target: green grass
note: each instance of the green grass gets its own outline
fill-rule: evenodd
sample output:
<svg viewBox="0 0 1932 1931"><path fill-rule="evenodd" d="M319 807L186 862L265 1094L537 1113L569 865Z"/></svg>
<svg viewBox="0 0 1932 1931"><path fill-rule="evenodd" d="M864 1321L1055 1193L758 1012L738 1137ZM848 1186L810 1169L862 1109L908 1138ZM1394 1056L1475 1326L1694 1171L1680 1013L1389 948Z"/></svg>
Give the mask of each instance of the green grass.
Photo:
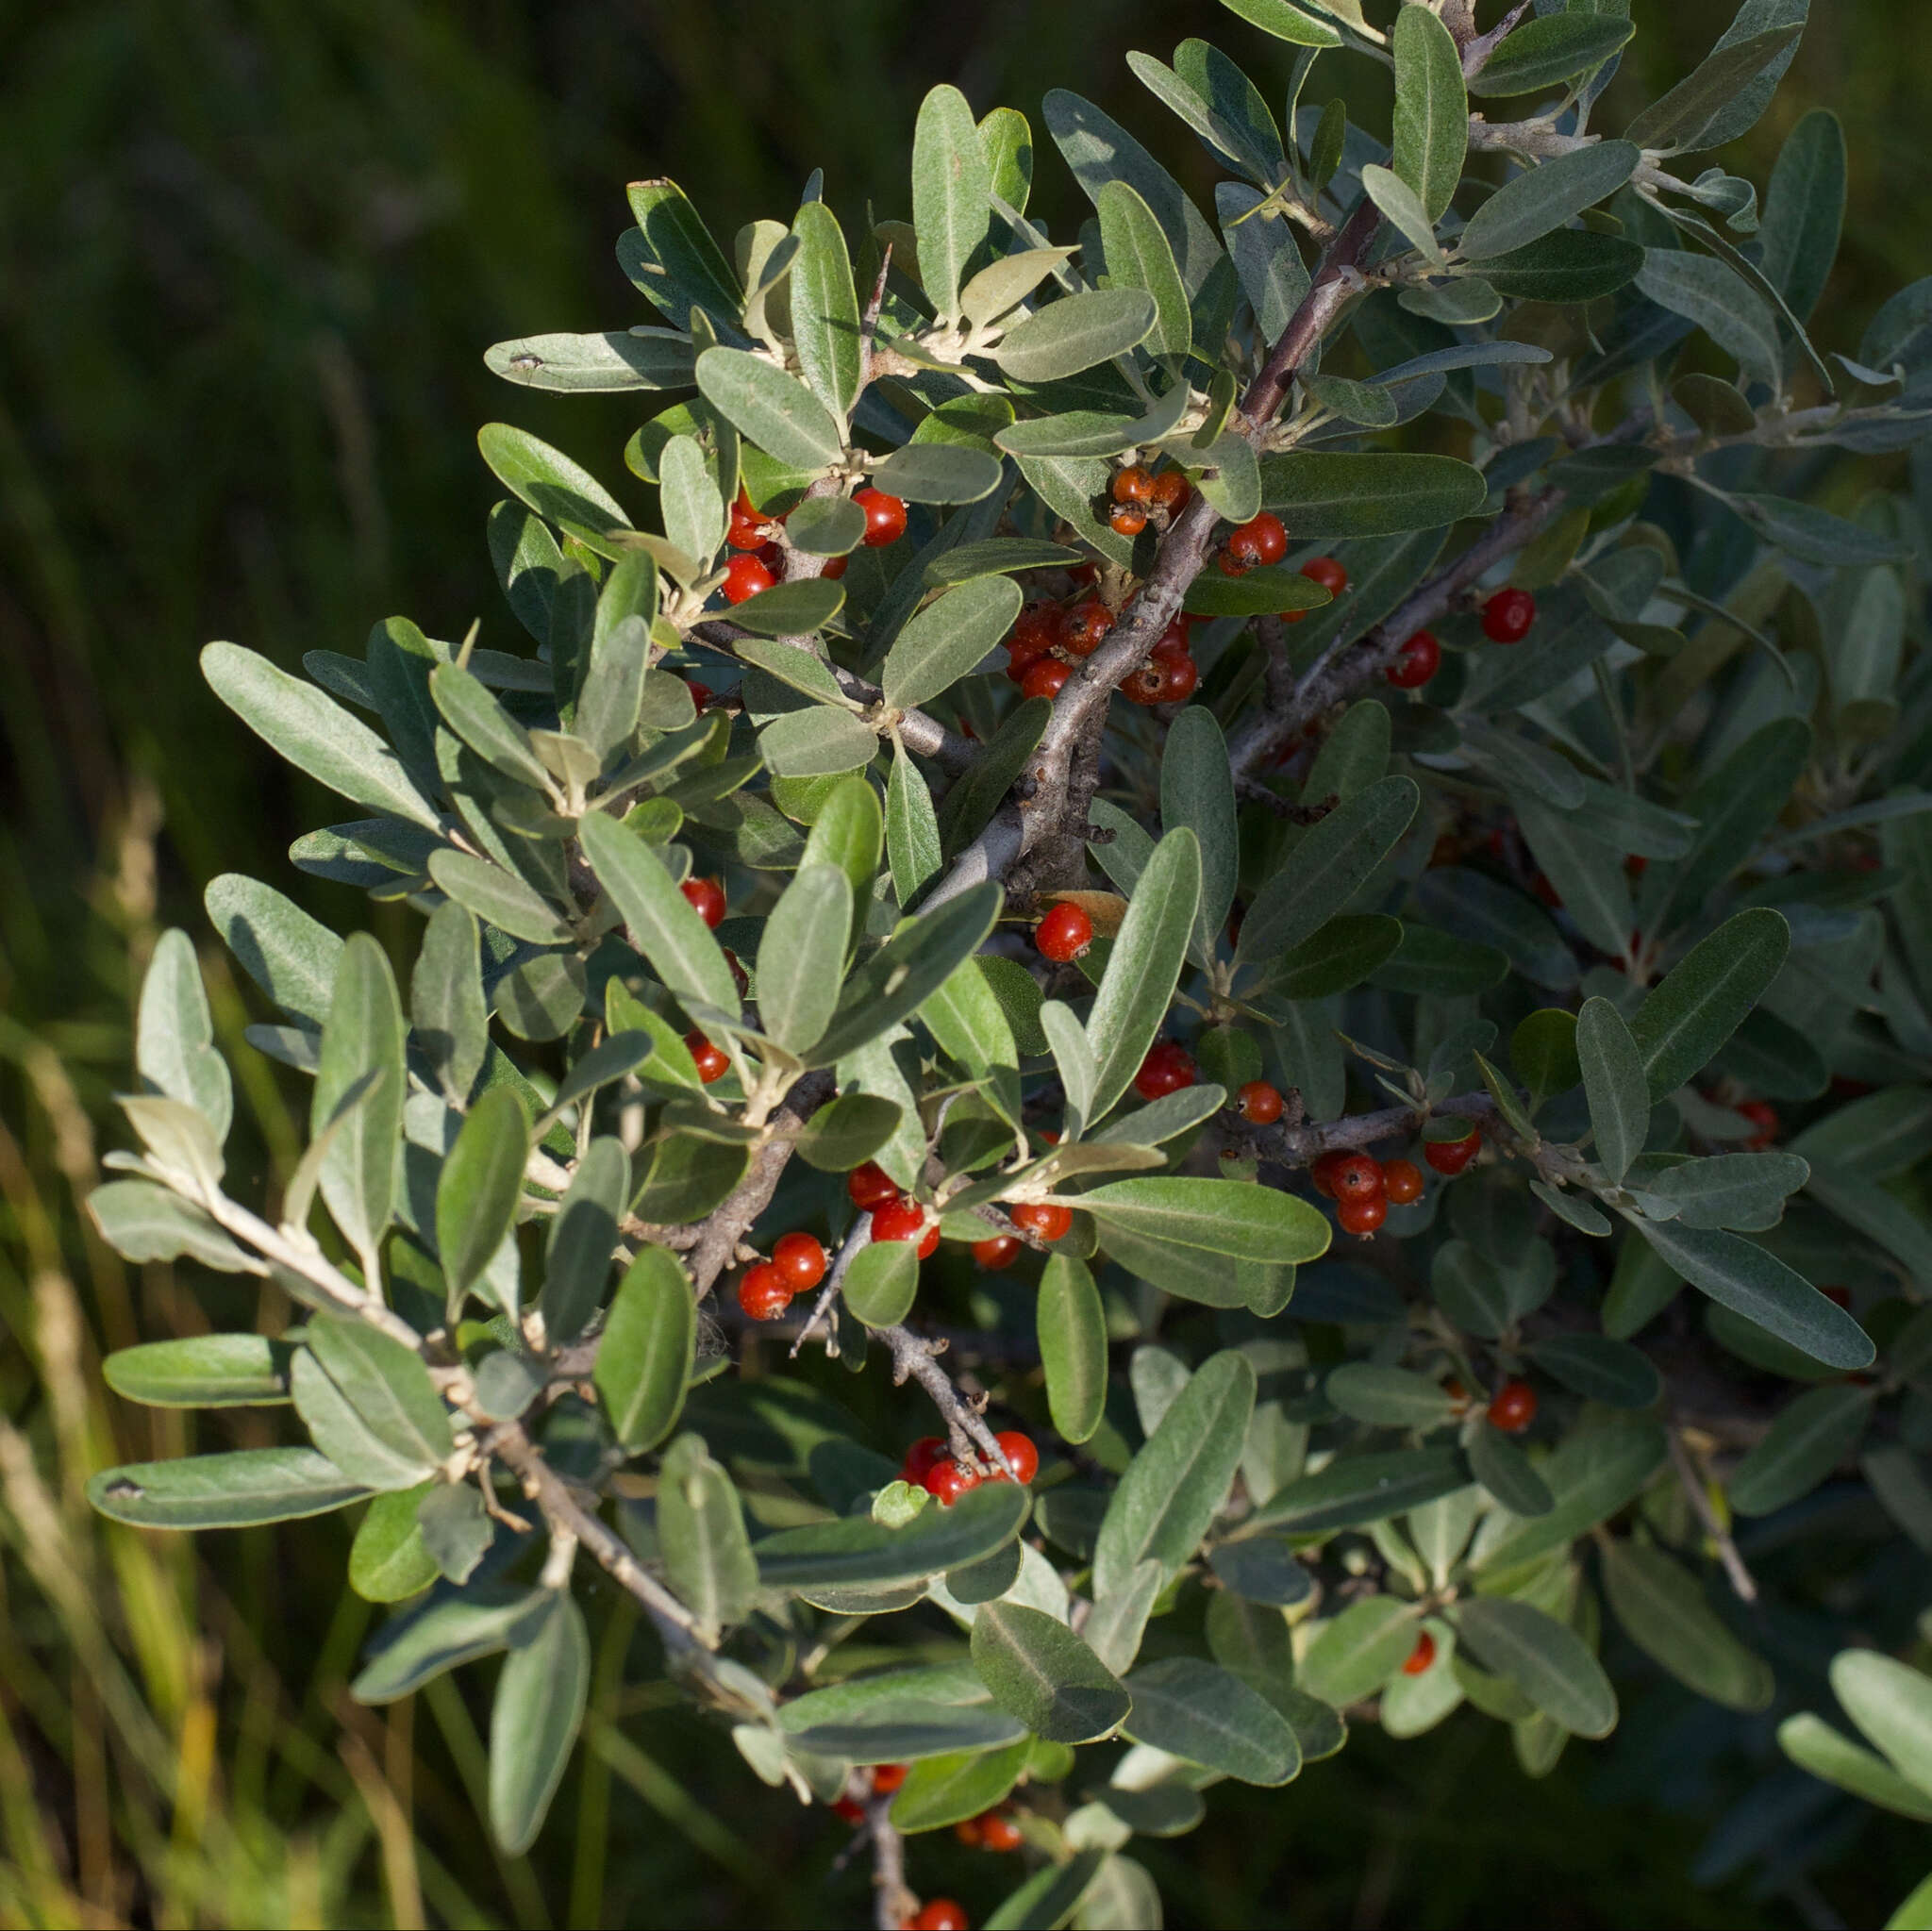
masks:
<svg viewBox="0 0 1932 1931"><path fill-rule="evenodd" d="M404 609L444 637L508 629L480 540L491 489L472 438L494 415L566 443L617 481L634 413L618 402L566 403L505 389L481 369L482 346L515 332L637 319L610 253L626 177L664 172L690 186L720 229L783 208L814 164L841 209L873 196L895 214L915 102L941 78L1035 111L1045 85L1073 84L1135 125L1199 188L1212 177L1191 140L1125 74L1122 53L1203 31L1247 54L1261 41L1207 0L971 8L455 0L75 0L8 13L0 201L0 1924L861 1923L866 1873L832 1871L837 1834L751 1777L720 1735L647 1683L650 1640L612 1599L592 1601L599 1663L589 1746L532 1856L498 1857L476 1821L488 1684L475 1671L384 1712L349 1705L344 1687L375 1612L345 1589L345 1522L175 1540L104 1524L81 1499L87 1475L114 1460L272 1440L274 1413L192 1419L128 1407L104 1391L100 1355L137 1340L285 1321L272 1290L120 1263L92 1235L79 1207L119 1129L108 1101L126 1074L131 991L160 924L205 933L198 894L218 870L255 872L341 924L369 918L361 899L290 873L288 840L334 813L222 712L195 674L200 643L231 635L291 665L308 648L356 649L372 620ZM1201 1834L1150 1850L1177 1924L1783 1923L1818 1919L1802 1887L1688 1875L1710 1821L1775 1755L1711 1759L1656 1804L1605 1798L1619 1753L1574 1751L1547 1783L1527 1786L1491 1736L1460 1722L1417 1746L1365 1736L1287 1794L1228 1792ZM1882 291L1926 267L1917 117L1931 57L1907 6L1840 3L1818 16L1797 71L1733 167L1762 178L1780 134L1809 105L1837 105L1856 131L1852 231L1824 333L1850 341ZM301 1138L291 1090L247 1051L234 1160L243 1190L285 1182ZM1875 1825L1819 1880L1851 1922L1873 1921L1919 1875L1916 1835ZM1646 88L1683 70L1724 23L1718 6L1639 0ZM1005 1874L947 1840L918 1846L919 1871L984 1914ZM225 1047L253 1014L222 953L204 948ZM1071 193L1045 156L1040 199L1067 226Z"/></svg>

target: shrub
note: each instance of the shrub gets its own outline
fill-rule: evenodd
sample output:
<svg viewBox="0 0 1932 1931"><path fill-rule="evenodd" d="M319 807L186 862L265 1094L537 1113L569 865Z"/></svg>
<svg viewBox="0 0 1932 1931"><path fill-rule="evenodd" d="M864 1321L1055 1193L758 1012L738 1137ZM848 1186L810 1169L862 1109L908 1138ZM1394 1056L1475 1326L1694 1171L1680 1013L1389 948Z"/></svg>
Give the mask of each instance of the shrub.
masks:
<svg viewBox="0 0 1932 1931"><path fill-rule="evenodd" d="M584 1555L649 1617L667 1676L723 1723L749 1768L870 1844L882 1924L958 1920L920 1890L917 1834L953 1824L1027 1863L995 1923L1158 1923L1133 1836L1188 1830L1218 1779L1284 1785L1367 1720L1413 1737L1471 1704L1536 1775L1619 1716L1600 1648L1735 1712L1794 1698L1765 1658L1768 1604L1733 1522L1802 1538L1809 1494L1851 1468L1914 1540L1932 1535L1924 1472L1932 892L1919 501L1895 457L1932 426L1932 284L1887 302L1853 357L1821 355L1805 326L1836 252L1846 158L1828 114L1796 125L1765 192L1698 159L1753 125L1798 46L1804 0L1751 0L1707 61L1613 136L1587 125L1632 28L1617 10L1516 10L1480 34L1466 0L1404 6L1384 30L1343 1L1239 0L1256 79L1203 41L1134 69L1225 168L1211 224L1139 141L1074 93L1046 97L1047 133L1095 212L1066 245L1028 216L1033 130L937 88L913 130L910 213L848 235L819 195L720 246L675 183L635 183L619 258L659 321L497 344L497 373L545 390L673 394L625 453L657 498L653 529L570 458L508 424L486 427L491 558L535 655L378 624L361 658L311 652L305 682L228 643L203 657L214 691L279 753L370 814L298 840L294 863L426 915L407 990L372 936L333 934L260 881L218 877L208 913L278 1014L251 1042L313 1081L310 1147L272 1216L224 1190L231 1090L186 936L162 941L141 998L133 1154L92 1208L121 1253L260 1276L308 1310L299 1326L125 1349L107 1371L125 1396L175 1406L291 1403L308 1441L109 1470L90 1491L108 1515L154 1527L234 1526L361 1506L350 1581L396 1610L357 1678L374 1703L496 1654L489 1823L506 1851L533 1841L577 1737L591 1662L572 1573ZM1393 65L1391 144L1304 98L1325 51ZM854 1413L800 1350L914 1390Z"/></svg>

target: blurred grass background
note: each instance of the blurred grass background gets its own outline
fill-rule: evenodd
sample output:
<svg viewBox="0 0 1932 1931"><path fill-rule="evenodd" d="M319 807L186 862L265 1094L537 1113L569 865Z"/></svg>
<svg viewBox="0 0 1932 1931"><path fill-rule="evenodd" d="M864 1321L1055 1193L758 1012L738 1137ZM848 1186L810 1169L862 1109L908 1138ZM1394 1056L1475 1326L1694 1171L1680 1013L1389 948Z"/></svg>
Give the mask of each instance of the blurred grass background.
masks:
<svg viewBox="0 0 1932 1931"><path fill-rule="evenodd" d="M754 214L785 215L813 165L841 214L906 213L905 164L917 99L941 79L1034 113L1047 86L1074 86L1134 126L1205 195L1209 164L1124 67L1124 51L1209 34L1277 93L1283 51L1205 0L982 0L974 8L586 0L5 0L0 16L0 1922L10 1924L809 1923L864 1921L865 1872L830 1872L837 1834L754 1782L719 1738L625 1679L631 1621L607 1602L588 1749L529 1859L494 1857L471 1807L482 1777L475 1673L382 1713L348 1706L342 1688L373 1613L344 1584L344 1521L175 1540L107 1527L84 1507L84 1478L107 1461L273 1440L273 1416L183 1417L118 1404L99 1383L100 1354L142 1338L279 1322L249 1289L121 1264L81 1215L128 1060L131 993L156 930L175 922L206 941L199 891L217 870L254 872L343 924L367 921L365 901L291 874L288 840L337 812L216 707L194 669L201 642L227 635L292 666L308 647L355 650L374 619L405 610L439 635L510 633L480 539L493 488L474 450L475 427L501 416L562 443L622 487L621 445L638 415L621 397L562 403L495 384L479 351L507 335L648 320L611 258L626 178L667 173L690 188L723 238ZM1814 1882L1707 1834L1727 1797L1775 1761L1767 1729L1745 1749L1668 1701L1535 1786L1520 1778L1495 1728L1466 1720L1416 1745L1364 1735L1286 1793L1223 1793L1202 1832L1147 1849L1177 1925L1761 1924L1875 1922L1919 1875L1924 1851L1908 1827L1826 1828L1832 1856ZM1783 131L1811 105L1836 108L1854 141L1849 237L1818 333L1845 346L1885 292L1929 267L1921 127L1932 52L1910 0L1814 0L1811 30L1770 116L1726 162L1762 182ZM1687 70L1726 22L1729 0L1636 0L1642 33L1599 125ZM304 1100L244 1049L238 1186L275 1190L294 1162ZM914 1879L985 1910L1011 1877L947 1842L917 1849ZM225 1044L239 1047L244 1004L219 949L203 945ZM1049 152L1035 200L1065 226L1072 191ZM1774 1850L1792 1836L1774 1805L1759 1836Z"/></svg>

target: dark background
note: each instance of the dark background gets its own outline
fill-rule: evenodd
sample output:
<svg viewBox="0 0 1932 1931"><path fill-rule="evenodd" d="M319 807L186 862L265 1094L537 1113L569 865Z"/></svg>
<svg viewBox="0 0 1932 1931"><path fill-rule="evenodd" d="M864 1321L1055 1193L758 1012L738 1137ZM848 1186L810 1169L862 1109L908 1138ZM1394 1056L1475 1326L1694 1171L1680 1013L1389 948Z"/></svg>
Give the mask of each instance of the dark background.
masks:
<svg viewBox="0 0 1932 1931"><path fill-rule="evenodd" d="M464 1705L447 1691L427 1716L344 1712L337 1700L370 1612L344 1590L341 1522L159 1546L96 1524L76 1499L85 1473L117 1456L177 1451L192 1433L105 1398L92 1364L100 1348L257 1314L177 1291L164 1269L137 1279L88 1239L76 1212L127 1057L128 991L158 921L207 937L198 894L217 870L256 873L342 924L368 921L367 905L291 872L289 839L334 813L212 701L194 667L203 641L230 636L291 667L308 647L350 651L386 613L523 649L491 580L481 526L497 491L474 449L477 424L504 418L564 445L625 494L621 444L644 411L624 397L558 401L497 384L479 358L494 339L654 320L614 265L626 178L667 174L690 189L723 241L754 214L787 218L812 166L847 223L908 213L906 164L918 98L941 80L1032 115L1049 85L1074 87L1136 129L1206 200L1213 172L1191 136L1131 78L1123 55L1204 33L1242 59L1277 105L1287 49L1201 0L658 5L585 0L69 0L0 7L0 1906L181 1922L388 1922L424 1895L432 1918L651 1923L861 1921L864 1873L826 1879L836 1835L753 1780L718 1738L622 1694L623 1631L601 1610L611 1767L573 1775L531 1861L504 1867L482 1846L463 1791L475 1772ZM1547 1782L1522 1780L1498 1728L1466 1714L1416 1745L1366 1734L1284 1793L1220 1792L1200 1833L1142 1849L1182 1925L1770 1924L1879 1921L1932 1852L1924 1831L1806 1808L1816 1790L1785 1782L1711 1839L1732 1799L1778 1765L1768 1724L1720 1723L1661 1690L1605 1748L1574 1748ZM1911 0L1814 0L1811 28L1769 116L1724 161L1762 184L1784 131L1812 105L1840 112L1854 151L1847 243L1814 334L1847 348L1883 294L1928 268L1924 128L1932 42ZM1608 129L1690 67L1727 22L1729 0L1637 0L1640 38L1595 124ZM291 1095L244 1053L243 1125L258 1169L284 1179L300 1142ZM956 1890L980 1917L1014 1873L923 1840L914 1881ZM1062 231L1084 209L1044 142L1034 203ZM1341 87L1375 122L1378 75L1324 61L1309 99ZM1823 1834L1832 1853L1814 1884L1760 1859ZM251 1015L214 955L209 960L225 1039Z"/></svg>

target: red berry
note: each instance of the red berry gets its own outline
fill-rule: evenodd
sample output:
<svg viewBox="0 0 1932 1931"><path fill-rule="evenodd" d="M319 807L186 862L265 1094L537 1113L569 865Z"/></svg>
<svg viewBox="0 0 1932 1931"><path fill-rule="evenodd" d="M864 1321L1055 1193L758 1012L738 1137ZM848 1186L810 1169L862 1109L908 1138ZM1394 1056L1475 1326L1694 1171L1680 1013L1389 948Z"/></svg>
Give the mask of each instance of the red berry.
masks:
<svg viewBox="0 0 1932 1931"><path fill-rule="evenodd" d="M1347 587L1349 580L1347 569L1337 558L1324 555L1309 559L1301 566L1299 574L1327 590L1332 597L1340 595Z"/></svg>
<svg viewBox="0 0 1932 1931"><path fill-rule="evenodd" d="M1457 1140L1424 1140L1423 1150L1425 1160L1434 1171L1446 1176L1457 1175L1472 1162L1481 1144L1480 1129L1473 1129L1468 1135Z"/></svg>
<svg viewBox="0 0 1932 1931"><path fill-rule="evenodd" d="M902 538L907 528L907 508L902 499L874 488L866 488L856 492L852 500L866 513L866 529L862 541L870 548L888 545Z"/></svg>
<svg viewBox="0 0 1932 1931"><path fill-rule="evenodd" d="M1134 1078L1135 1089L1143 1100L1151 1101L1194 1084L1197 1076L1197 1068L1185 1048L1173 1041L1158 1041L1148 1052Z"/></svg>
<svg viewBox="0 0 1932 1931"><path fill-rule="evenodd" d="M974 1244L972 1250L975 1262L982 1270L993 1272L1004 1271L1016 1260L1024 1250L1024 1243L1012 1235L998 1235Z"/></svg>
<svg viewBox="0 0 1932 1931"><path fill-rule="evenodd" d="M749 1318L759 1321L770 1321L781 1318L792 1297L792 1290L777 1269L770 1261L760 1261L749 1268L740 1282L738 1295L741 1309Z"/></svg>
<svg viewBox="0 0 1932 1931"><path fill-rule="evenodd" d="M1261 1125L1272 1124L1278 1120L1283 1110L1283 1096L1271 1082L1257 1080L1242 1084L1238 1092L1239 1108L1243 1118L1252 1124Z"/></svg>
<svg viewBox="0 0 1932 1931"><path fill-rule="evenodd" d="M1631 854L1624 858L1624 869L1627 876L1634 880L1641 878L1647 870L1648 859L1644 855Z"/></svg>
<svg viewBox="0 0 1932 1931"><path fill-rule="evenodd" d="M935 1465L924 1477L923 1486L945 1507L949 1507L967 1491L978 1485L980 1478L974 1471L956 1459L950 1457Z"/></svg>
<svg viewBox="0 0 1932 1931"><path fill-rule="evenodd" d="M1336 1198L1336 1191L1333 1177L1336 1168L1346 1156L1339 1151L1331 1151L1322 1155L1309 1166L1309 1177L1317 1192L1326 1197Z"/></svg>
<svg viewBox="0 0 1932 1931"><path fill-rule="evenodd" d="M755 555L741 553L733 557L727 565L722 589L726 601L735 606L774 586L777 580L772 570Z"/></svg>
<svg viewBox="0 0 1932 1931"><path fill-rule="evenodd" d="M1050 699L1058 695L1071 674L1071 666L1055 658L1041 658L1027 668L1020 682L1023 694L1028 698L1042 697Z"/></svg>
<svg viewBox="0 0 1932 1931"><path fill-rule="evenodd" d="M1152 659L1128 674L1120 687L1122 693L1131 702L1144 706L1151 706L1163 701L1168 660Z"/></svg>
<svg viewBox="0 0 1932 1931"><path fill-rule="evenodd" d="M829 1263L822 1242L808 1233L794 1231L781 1236L773 1248L772 1261L793 1292L806 1291L817 1286L824 1277Z"/></svg>
<svg viewBox="0 0 1932 1931"><path fill-rule="evenodd" d="M1157 660L1181 658L1190 655L1191 621L1186 613L1179 613L1170 623L1160 638L1152 648L1150 656Z"/></svg>
<svg viewBox="0 0 1932 1931"><path fill-rule="evenodd" d="M1114 624L1114 615L1099 597L1087 597L1064 611L1059 624L1058 643L1074 657L1087 657L1098 648Z"/></svg>
<svg viewBox="0 0 1932 1931"><path fill-rule="evenodd" d="M1058 633L1058 613L1052 606L1037 603L1024 608L1006 641L1010 663L1014 668L1022 669L1049 651L1057 641Z"/></svg>
<svg viewBox="0 0 1932 1931"><path fill-rule="evenodd" d="M1030 1484L1038 1473L1040 1458L1037 1447L1029 1437L1020 1431L1002 1431L994 1437L1012 1469L1014 1477L1022 1486Z"/></svg>
<svg viewBox="0 0 1932 1931"><path fill-rule="evenodd" d="M1424 1674L1431 1666L1435 1658L1437 1647L1434 1638L1429 1632L1424 1631L1419 1636L1414 1648L1402 1666L1403 1673L1410 1676Z"/></svg>
<svg viewBox="0 0 1932 1931"><path fill-rule="evenodd" d="M1039 923L1035 934L1035 945L1046 958L1058 963L1065 963L1078 958L1088 951L1093 936L1091 919L1078 906L1063 902L1055 905Z"/></svg>
<svg viewBox="0 0 1932 1931"><path fill-rule="evenodd" d="M904 1784L909 1771L906 1763L888 1763L874 1766L871 1774L872 1789L874 1794L885 1795L896 1792Z"/></svg>
<svg viewBox="0 0 1932 1931"><path fill-rule="evenodd" d="M1774 1143L1780 1125L1779 1117L1774 1107L1768 1102L1761 1100L1751 1100L1740 1104L1733 1109L1752 1124L1757 1130L1744 1143L1748 1149L1761 1150Z"/></svg>
<svg viewBox="0 0 1932 1931"><path fill-rule="evenodd" d="M838 580L845 574L850 560L848 556L839 556L825 559L820 572L822 577L828 580Z"/></svg>
<svg viewBox="0 0 1932 1931"><path fill-rule="evenodd" d="M1441 654L1440 643L1432 632L1425 629L1417 632L1403 643L1395 660L1385 673L1388 683L1397 688L1410 690L1422 688L1433 677L1440 666Z"/></svg>
<svg viewBox="0 0 1932 1931"><path fill-rule="evenodd" d="M1011 1818L998 1812L989 1812L977 1820L980 1848L996 1853L1018 1851L1024 1841L1021 1830Z"/></svg>
<svg viewBox="0 0 1932 1931"><path fill-rule="evenodd" d="M1450 1398L1456 1413L1460 1414L1466 1411L1468 1405L1468 1392L1460 1379L1455 1376L1451 1376L1442 1383L1443 1392Z"/></svg>
<svg viewBox="0 0 1932 1931"><path fill-rule="evenodd" d="M1380 1165L1370 1156L1357 1151L1342 1154L1328 1173L1329 1184L1338 1201L1344 1202L1384 1197L1385 1182Z"/></svg>
<svg viewBox="0 0 1932 1931"><path fill-rule="evenodd" d="M1481 622L1486 636L1494 641L1507 644L1518 642L1527 634L1535 620L1537 608L1534 596L1526 591L1510 588L1494 592L1483 605Z"/></svg>
<svg viewBox="0 0 1932 1931"><path fill-rule="evenodd" d="M685 881L680 890L683 896L699 914L708 927L715 929L724 917L726 908L725 895L719 882L711 877L694 877Z"/></svg>
<svg viewBox="0 0 1932 1931"><path fill-rule="evenodd" d="M1193 494L1192 486L1182 470L1175 468L1161 472L1154 478L1151 502L1168 511L1170 517L1177 516L1186 507Z"/></svg>
<svg viewBox="0 0 1932 1931"><path fill-rule="evenodd" d="M690 1053L701 1082L707 1086L722 1078L729 1067L729 1057L724 1049L708 1040L701 1030L694 1030L685 1035L683 1042Z"/></svg>
<svg viewBox="0 0 1932 1931"><path fill-rule="evenodd" d="M763 543L762 525L765 521L753 504L746 489L741 487L730 509L727 541L732 548L743 551L757 551Z"/></svg>
<svg viewBox="0 0 1932 1931"><path fill-rule="evenodd" d="M856 1823L862 1822L865 1815L864 1806L851 1797L841 1795L830 1806L834 1814L846 1822Z"/></svg>
<svg viewBox="0 0 1932 1931"><path fill-rule="evenodd" d="M925 1207L915 1201L896 1199L873 1208L872 1240L916 1240L918 1258L927 1258L937 1247L939 1236L938 1222L929 1222Z"/></svg>
<svg viewBox="0 0 1932 1931"><path fill-rule="evenodd" d="M908 1931L969 1931L969 1919L961 1906L952 1899L940 1898L929 1901L912 1917L905 1922Z"/></svg>
<svg viewBox="0 0 1932 1931"><path fill-rule="evenodd" d="M1199 681L1198 666L1190 655L1159 660L1162 676L1158 702L1166 703L1183 702L1191 695Z"/></svg>
<svg viewBox="0 0 1932 1931"><path fill-rule="evenodd" d="M749 989L749 976L730 948L723 947L724 956L733 979L736 991L741 1000Z"/></svg>
<svg viewBox="0 0 1932 1931"><path fill-rule="evenodd" d="M1421 1171L1410 1160L1399 1158L1383 1163L1384 1190L1391 1203L1396 1205L1408 1205L1421 1198L1424 1190L1424 1182Z"/></svg>
<svg viewBox="0 0 1932 1931"><path fill-rule="evenodd" d="M1122 504L1145 504L1154 500L1156 485L1154 475L1142 465L1130 465L1118 472L1112 479L1111 493L1116 502Z"/></svg>
<svg viewBox="0 0 1932 1931"><path fill-rule="evenodd" d="M956 1839L959 1843L971 1848L980 1848L980 1820L976 1817L961 1820L954 1825ZM908 1929L917 1923L916 1919L908 1918L902 1922Z"/></svg>
<svg viewBox="0 0 1932 1931"><path fill-rule="evenodd" d="M696 680L686 678L684 681L696 708L702 712L714 699L715 694L710 688Z"/></svg>
<svg viewBox="0 0 1932 1931"><path fill-rule="evenodd" d="M1258 565L1277 563L1286 555L1287 534L1281 520L1269 512L1263 511L1232 530L1226 541L1226 555L1236 559L1242 570Z"/></svg>
<svg viewBox="0 0 1932 1931"><path fill-rule="evenodd" d="M1344 1231L1365 1238L1374 1233L1386 1220L1388 1209L1387 1198L1380 1192L1353 1198L1339 1199L1337 1213L1339 1223Z"/></svg>
<svg viewBox="0 0 1932 1931"><path fill-rule="evenodd" d="M1010 1215L1015 1224L1039 1236L1043 1241L1058 1241L1071 1229L1073 1217L1071 1208L1051 1200L1018 1204L1010 1209Z"/></svg>
<svg viewBox="0 0 1932 1931"><path fill-rule="evenodd" d="M1538 1398L1534 1390L1522 1380L1512 1379L1505 1382L1489 1404L1487 1414L1490 1423L1501 1433L1522 1434L1532 1424L1538 1409Z"/></svg>
<svg viewBox="0 0 1932 1931"><path fill-rule="evenodd" d="M776 576L782 572L784 566L785 551L782 545L774 541L761 543L756 554L758 559Z"/></svg>
<svg viewBox="0 0 1932 1931"><path fill-rule="evenodd" d="M910 1485L923 1487L926 1475L942 1461L949 1459L949 1451L946 1443L941 1438L929 1437L917 1440L907 1451L902 1463L900 1477Z"/></svg>
<svg viewBox="0 0 1932 1931"><path fill-rule="evenodd" d="M870 1211L900 1198L902 1189L874 1162L867 1161L850 1173L846 1183L849 1198L859 1210Z"/></svg>
<svg viewBox="0 0 1932 1931"><path fill-rule="evenodd" d="M1109 525L1116 534L1130 538L1140 535L1147 527L1148 518L1146 511L1137 505L1118 504L1109 511Z"/></svg>

